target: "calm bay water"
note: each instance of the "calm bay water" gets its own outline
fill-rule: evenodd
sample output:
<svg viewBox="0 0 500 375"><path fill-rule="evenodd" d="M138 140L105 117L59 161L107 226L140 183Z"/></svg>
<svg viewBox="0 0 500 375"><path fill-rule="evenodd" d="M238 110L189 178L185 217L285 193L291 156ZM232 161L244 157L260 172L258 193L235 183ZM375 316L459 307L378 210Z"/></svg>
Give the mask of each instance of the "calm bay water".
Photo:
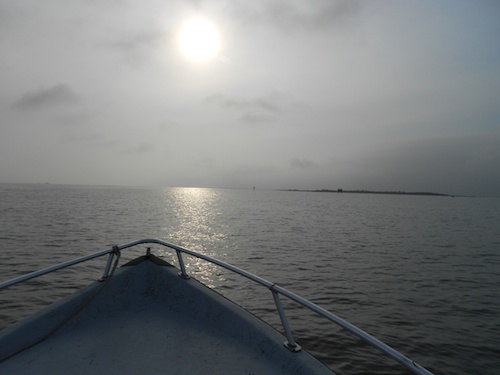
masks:
<svg viewBox="0 0 500 375"><path fill-rule="evenodd" d="M79 256L142 238L159 238L217 257L277 283L343 317L438 374L498 374L500 370L500 199L418 196L406 196L182 188L156 189L76 186L0 184L0 280L4 280ZM340 374L404 373L393 362L326 321L292 304L286 304L298 343ZM98 278L106 260L99 259L0 292L0 329L47 304ZM188 260L188 268L191 274L260 316L274 326L279 323L269 292L225 271L194 260ZM152 251L175 264L174 254L154 246ZM124 261L141 254L137 251L123 254Z"/></svg>

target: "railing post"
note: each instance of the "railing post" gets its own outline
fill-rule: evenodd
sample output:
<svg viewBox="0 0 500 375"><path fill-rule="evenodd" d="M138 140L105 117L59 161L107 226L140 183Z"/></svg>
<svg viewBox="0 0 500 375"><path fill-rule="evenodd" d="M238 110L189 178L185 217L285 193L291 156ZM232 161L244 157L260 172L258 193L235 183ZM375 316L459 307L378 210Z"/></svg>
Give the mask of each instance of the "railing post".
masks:
<svg viewBox="0 0 500 375"><path fill-rule="evenodd" d="M114 256L114 252L110 252L108 258L107 263L105 267L104 272L102 276L98 281L103 281L107 279L108 277L112 262Z"/></svg>
<svg viewBox="0 0 500 375"><path fill-rule="evenodd" d="M184 279L188 279L191 277L187 274L181 251L176 249L177 256L179 264L181 271L178 275Z"/></svg>
<svg viewBox="0 0 500 375"><path fill-rule="evenodd" d="M287 339L284 344L290 351L295 352L300 352L301 348L295 341L283 307L281 301L277 292L273 289L274 285L270 288L280 317Z"/></svg>
<svg viewBox="0 0 500 375"><path fill-rule="evenodd" d="M100 281L104 281L108 278L112 276L113 276L115 270L120 258L121 253L120 252L120 248L116 245L114 245L112 249L113 251L109 253L108 261L107 262L103 275L99 280ZM110 275L110 270L112 262L113 259L116 254L116 260L112 270Z"/></svg>

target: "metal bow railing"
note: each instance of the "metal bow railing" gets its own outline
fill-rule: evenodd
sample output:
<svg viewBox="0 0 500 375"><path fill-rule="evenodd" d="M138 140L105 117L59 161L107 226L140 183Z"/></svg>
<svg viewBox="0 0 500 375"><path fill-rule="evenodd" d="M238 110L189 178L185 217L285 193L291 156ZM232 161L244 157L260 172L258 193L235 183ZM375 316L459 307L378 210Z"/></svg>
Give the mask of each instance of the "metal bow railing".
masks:
<svg viewBox="0 0 500 375"><path fill-rule="evenodd" d="M0 290L8 287L70 266L103 256L108 254L108 258L101 281L111 277L117 265L121 251L142 244L158 244L175 250L180 268L179 276L183 278L189 278L183 258L183 253L214 264L238 274L251 280L269 289L271 292L279 314L287 340L284 345L292 351L296 352L302 350L296 342L280 299L280 295L286 297L315 312L353 334L359 338L395 360L409 370L419 375L433 375L426 369L381 341L336 315L282 287L242 269L212 257L182 247L168 242L156 239L143 239L121 245L116 245L109 249L98 252L18 277L7 281L0 284Z"/></svg>

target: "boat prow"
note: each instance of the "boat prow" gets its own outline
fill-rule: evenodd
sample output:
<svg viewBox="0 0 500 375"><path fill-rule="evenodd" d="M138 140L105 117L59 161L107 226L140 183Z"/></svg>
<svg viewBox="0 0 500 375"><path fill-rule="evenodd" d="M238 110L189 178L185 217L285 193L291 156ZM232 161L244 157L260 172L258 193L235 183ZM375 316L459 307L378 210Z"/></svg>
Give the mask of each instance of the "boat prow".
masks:
<svg viewBox="0 0 500 375"><path fill-rule="evenodd" d="M140 374L172 373L180 374L333 374L330 370L306 352L293 353L283 345L285 338L261 320L219 294L193 279L184 279L178 276L178 269L152 255L127 264L104 282L97 282L49 307L28 319L4 331L0 338L0 356L5 359L0 365L0 374L32 374L36 373L57 374Z"/></svg>
<svg viewBox="0 0 500 375"><path fill-rule="evenodd" d="M433 375L429 371L389 346L338 316L276 284L230 264L197 252L158 239L143 239L85 256L1 283L0 290L76 264L107 255L108 259L101 280L44 309L38 313L0 332L0 374L138 374L286 374L333 375L333 371L302 349L296 342L280 297L285 297L314 312L351 333L416 374ZM189 276L183 258L183 254L214 264L244 277L266 288L271 292L282 326L284 336L252 314ZM151 254L148 247L146 254L116 270L121 251L142 244L156 244L176 252L179 269Z"/></svg>

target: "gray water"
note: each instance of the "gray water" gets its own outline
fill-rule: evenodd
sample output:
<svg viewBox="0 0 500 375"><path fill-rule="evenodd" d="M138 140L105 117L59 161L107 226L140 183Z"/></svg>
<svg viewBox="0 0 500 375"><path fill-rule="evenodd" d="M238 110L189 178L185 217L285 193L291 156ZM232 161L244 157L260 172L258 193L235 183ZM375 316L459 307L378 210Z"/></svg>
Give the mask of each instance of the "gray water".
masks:
<svg viewBox="0 0 500 375"><path fill-rule="evenodd" d="M163 189L76 186L0 184L0 281L83 255L142 238L159 238L217 257L279 284L348 320L438 374L498 374L500 370L500 199L421 196L405 196L274 191L179 188ZM333 325L293 304L285 304L298 343L340 374L398 374L404 373L391 359L384 359L373 349ZM98 278L104 266L104 258L0 291L0 328L7 326L53 301ZM279 329L278 320L269 291L225 271L196 260L187 260L188 269L192 275L234 300ZM153 246L153 252L176 264L174 254ZM143 253L143 248L123 255L124 261Z"/></svg>

